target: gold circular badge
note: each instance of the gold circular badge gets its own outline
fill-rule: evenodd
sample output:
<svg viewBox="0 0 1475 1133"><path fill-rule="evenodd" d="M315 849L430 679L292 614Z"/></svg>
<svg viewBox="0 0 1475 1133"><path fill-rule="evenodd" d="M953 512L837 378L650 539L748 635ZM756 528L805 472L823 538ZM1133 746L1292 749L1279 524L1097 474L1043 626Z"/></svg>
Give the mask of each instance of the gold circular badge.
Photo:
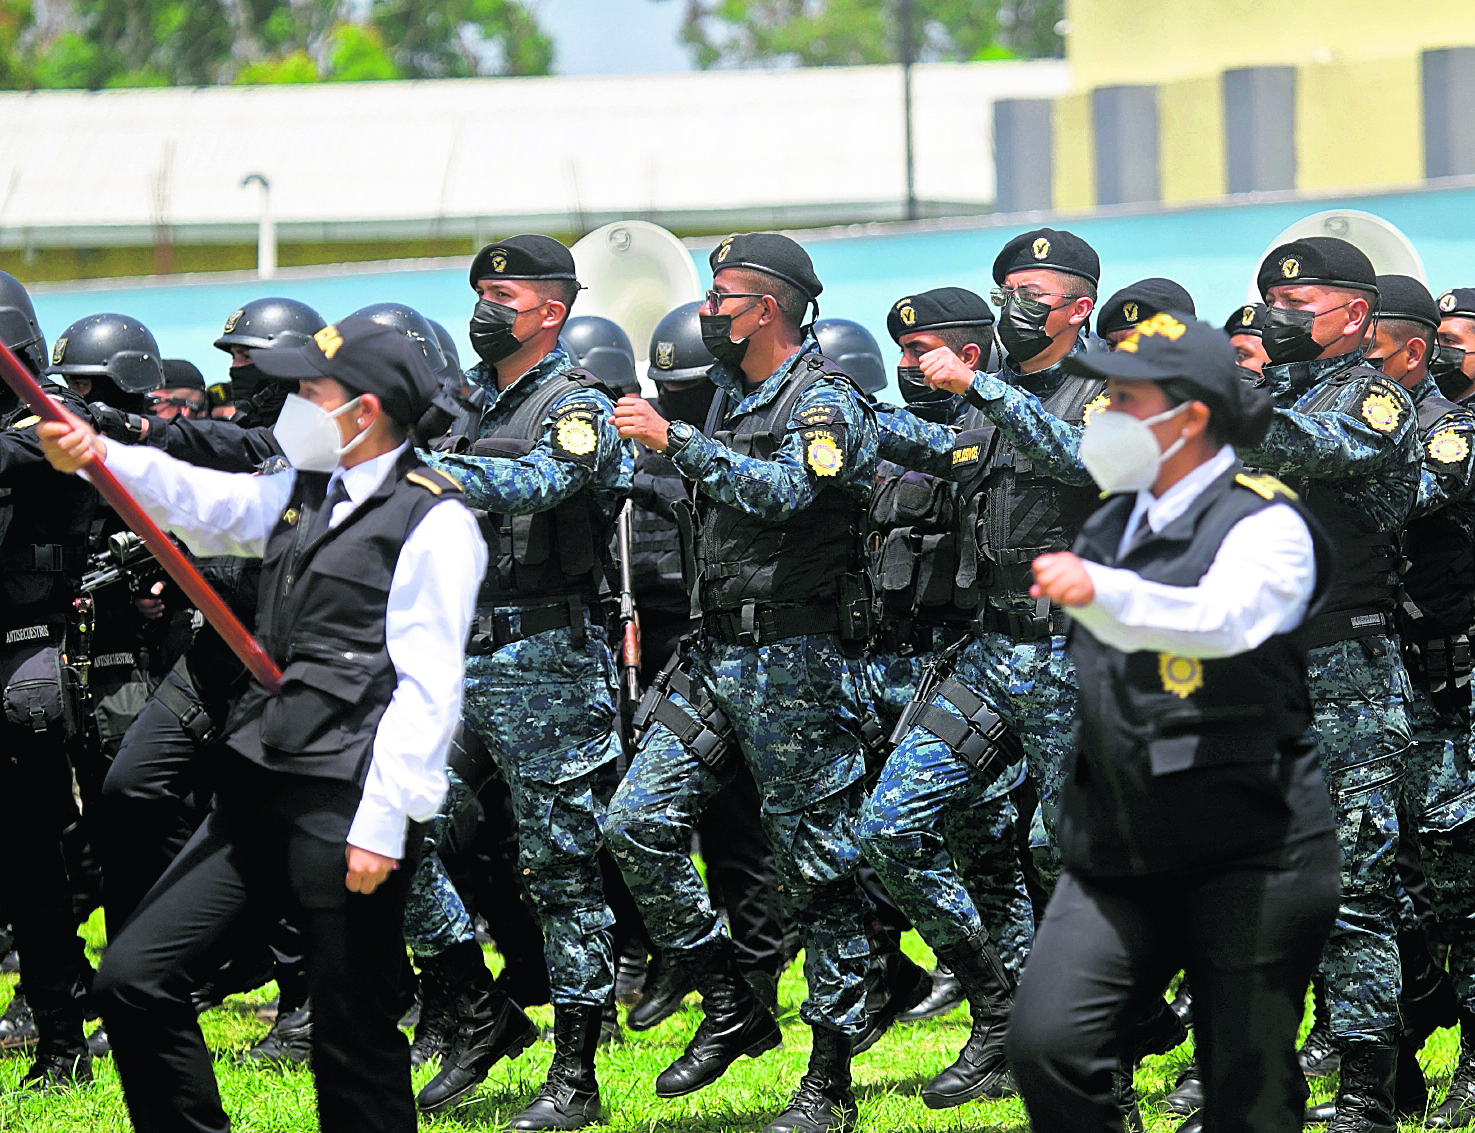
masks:
<svg viewBox="0 0 1475 1133"><path fill-rule="evenodd" d="M586 455L594 451L597 445L597 436L591 422L585 416L571 416L558 421L556 433L557 444L563 449L576 456Z"/></svg>
<svg viewBox="0 0 1475 1133"><path fill-rule="evenodd" d="M1370 393L1362 402L1360 412L1369 425L1380 432L1390 432L1397 427L1401 419L1402 411L1398 403L1391 395L1383 393Z"/></svg>
<svg viewBox="0 0 1475 1133"><path fill-rule="evenodd" d="M1298 277L1300 273L1300 265L1298 260L1293 257L1288 257L1281 261L1281 269L1283 277L1287 279L1293 279Z"/></svg>
<svg viewBox="0 0 1475 1133"><path fill-rule="evenodd" d="M838 474L843 465L843 455L834 437L828 433L821 432L815 434L809 439L806 449L806 463L817 476L832 477Z"/></svg>
<svg viewBox="0 0 1475 1133"><path fill-rule="evenodd" d="M1101 394L1086 404L1082 412L1082 426L1089 424L1095 415L1108 408L1110 403L1109 395Z"/></svg>
<svg viewBox="0 0 1475 1133"><path fill-rule="evenodd" d="M910 306L903 306L898 312L900 320L907 327L913 326L916 320L916 314L914 308Z"/></svg>
<svg viewBox="0 0 1475 1133"><path fill-rule="evenodd" d="M1037 239L1033 242L1032 249L1032 253L1035 259L1040 260L1044 259L1049 255L1051 248L1049 240L1042 237Z"/></svg>
<svg viewBox="0 0 1475 1133"><path fill-rule="evenodd" d="M1470 443L1465 435L1453 429L1445 429L1435 434L1428 442L1427 451L1432 460L1445 464L1456 464L1462 461L1470 454Z"/></svg>
<svg viewBox="0 0 1475 1133"><path fill-rule="evenodd" d="M1243 308L1240 321L1242 326L1250 326L1254 323L1255 311L1253 306L1248 305Z"/></svg>
<svg viewBox="0 0 1475 1133"><path fill-rule="evenodd" d="M1136 323L1139 319L1139 311L1137 303L1127 302L1123 308L1123 316L1126 321L1130 323Z"/></svg>
<svg viewBox="0 0 1475 1133"><path fill-rule="evenodd" d="M731 245L733 241L733 237L728 237L720 243L716 260L720 263L725 261L729 254Z"/></svg>
<svg viewBox="0 0 1475 1133"><path fill-rule="evenodd" d="M1159 653L1159 674L1164 690L1185 699L1204 685L1202 662L1196 658L1165 653Z"/></svg>

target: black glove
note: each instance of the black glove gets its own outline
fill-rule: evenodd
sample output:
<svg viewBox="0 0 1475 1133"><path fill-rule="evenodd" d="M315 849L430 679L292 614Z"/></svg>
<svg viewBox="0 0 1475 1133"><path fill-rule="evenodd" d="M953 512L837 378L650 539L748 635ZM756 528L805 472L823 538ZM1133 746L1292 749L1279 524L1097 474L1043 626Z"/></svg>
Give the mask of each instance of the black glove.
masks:
<svg viewBox="0 0 1475 1133"><path fill-rule="evenodd" d="M109 439L128 444L138 444L144 439L146 427L151 432L153 426L146 426L144 418L138 415L125 412L103 402L91 402L88 407L97 430Z"/></svg>

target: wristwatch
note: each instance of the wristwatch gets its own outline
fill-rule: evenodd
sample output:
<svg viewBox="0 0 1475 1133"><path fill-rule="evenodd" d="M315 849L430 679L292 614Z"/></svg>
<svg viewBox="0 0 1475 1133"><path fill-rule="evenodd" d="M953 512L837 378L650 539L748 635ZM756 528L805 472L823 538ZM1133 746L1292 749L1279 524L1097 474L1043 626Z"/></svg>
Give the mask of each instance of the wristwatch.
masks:
<svg viewBox="0 0 1475 1133"><path fill-rule="evenodd" d="M681 451L691 441L697 430L688 422L681 420L677 420L668 423L668 443L663 455L670 457Z"/></svg>

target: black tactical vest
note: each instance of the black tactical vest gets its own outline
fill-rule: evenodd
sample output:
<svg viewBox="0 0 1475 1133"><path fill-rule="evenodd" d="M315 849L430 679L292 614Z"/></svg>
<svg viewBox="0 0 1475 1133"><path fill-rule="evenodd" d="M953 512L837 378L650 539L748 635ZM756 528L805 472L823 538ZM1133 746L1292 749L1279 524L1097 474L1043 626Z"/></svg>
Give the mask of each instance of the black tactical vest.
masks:
<svg viewBox="0 0 1475 1133"><path fill-rule="evenodd" d="M473 511L489 550L489 565L479 598L480 605L515 605L579 597L591 602L597 599L604 583L615 519L606 513L590 490L582 490L551 509L526 516ZM551 376L486 436L470 446L471 455L517 459L534 449L554 401L576 389L596 389L617 400L619 396L586 370L572 369Z"/></svg>
<svg viewBox="0 0 1475 1133"><path fill-rule="evenodd" d="M642 610L651 607L684 614L689 605L688 588L684 573L683 548L679 527L668 503L685 499L686 488L674 465L663 455L642 449L637 454L632 492L631 539L631 568L635 590Z"/></svg>
<svg viewBox="0 0 1475 1133"><path fill-rule="evenodd" d="M1102 643L1078 625L1070 632L1069 647L1078 675L1077 756L1063 796L1058 832L1066 865L1091 873L1118 875L1181 869L1271 849L1330 826L1329 801L1320 780L1314 750L1307 751L1302 740L1312 721L1304 652L1296 634L1275 635L1255 649L1232 657L1203 659L1150 651L1123 652ZM1174 586L1195 586L1212 563L1227 533L1239 521L1277 503L1289 503L1307 520L1316 550L1317 582L1310 613L1322 599L1331 561L1330 545L1313 520L1282 487L1267 477L1247 477L1236 465L1213 482L1180 517L1117 560L1117 548L1136 499L1129 494L1112 499L1085 523L1074 551L1087 560L1131 570L1148 580Z"/></svg>
<svg viewBox="0 0 1475 1133"><path fill-rule="evenodd" d="M386 647L386 611L392 578L403 544L427 512L444 499L461 495L452 478L425 467L409 448L380 486L339 525L312 539L330 478L326 473L298 473L291 498L267 543L262 568L256 624L258 640L284 673L281 691L271 696L254 681L233 707L226 726L227 743L235 752L271 770L361 783L367 771L376 729L398 681Z"/></svg>
<svg viewBox="0 0 1475 1133"><path fill-rule="evenodd" d="M1392 632L1398 559L1397 533L1380 530L1371 516L1339 498L1326 481L1307 477L1287 477L1287 484L1299 493L1302 504L1317 518L1336 552L1336 575L1317 620L1308 619L1303 636L1311 647L1346 639ZM1329 410L1338 401L1348 383L1382 377L1380 372L1364 364L1348 368L1323 382L1317 396L1298 411L1308 413Z"/></svg>
<svg viewBox="0 0 1475 1133"><path fill-rule="evenodd" d="M865 507L839 488L826 486L811 505L783 520L764 520L699 493L696 550L700 605L702 612L737 611L746 604L817 605L839 601L843 578L856 561ZM739 455L770 461L783 443L793 409L804 392L823 377L852 380L821 354L809 354L789 375L775 397L762 407L733 416L727 416L728 393L719 390L704 432Z"/></svg>
<svg viewBox="0 0 1475 1133"><path fill-rule="evenodd" d="M878 625L882 636L882 649L902 649L914 636L914 631L946 624L964 625L970 620L976 593L956 593L954 582L958 564L956 518L958 486L950 480L894 465L885 465L878 469L878 480L869 511L865 547Z"/></svg>

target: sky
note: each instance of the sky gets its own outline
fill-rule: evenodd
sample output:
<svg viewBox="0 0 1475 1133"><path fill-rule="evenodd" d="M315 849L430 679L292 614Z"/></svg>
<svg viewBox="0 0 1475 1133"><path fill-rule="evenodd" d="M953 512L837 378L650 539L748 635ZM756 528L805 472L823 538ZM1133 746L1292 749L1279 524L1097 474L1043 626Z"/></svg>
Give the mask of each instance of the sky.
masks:
<svg viewBox="0 0 1475 1133"><path fill-rule="evenodd" d="M555 41L554 73L569 75L630 73L656 73L691 70L690 55L677 38L686 0L531 0L538 19Z"/></svg>

